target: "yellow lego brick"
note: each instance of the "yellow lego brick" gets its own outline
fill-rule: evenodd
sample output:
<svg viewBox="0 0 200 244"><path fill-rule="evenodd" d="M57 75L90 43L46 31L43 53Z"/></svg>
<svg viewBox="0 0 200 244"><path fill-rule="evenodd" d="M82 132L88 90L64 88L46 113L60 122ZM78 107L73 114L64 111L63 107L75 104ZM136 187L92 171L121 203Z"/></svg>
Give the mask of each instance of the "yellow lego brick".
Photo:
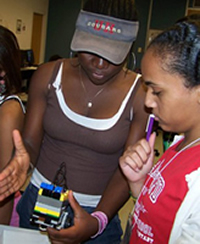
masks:
<svg viewBox="0 0 200 244"><path fill-rule="evenodd" d="M38 192L38 195L42 195L43 189L40 188Z"/></svg>
<svg viewBox="0 0 200 244"><path fill-rule="evenodd" d="M48 209L36 206L35 206L34 210L38 212L39 212L49 215L56 217L59 217L60 216L60 212L52 211L53 210L48 210Z"/></svg>
<svg viewBox="0 0 200 244"><path fill-rule="evenodd" d="M62 202L66 200L67 200L68 196L68 191L69 193L68 189L66 192L62 193L61 192L60 201L62 201Z"/></svg>

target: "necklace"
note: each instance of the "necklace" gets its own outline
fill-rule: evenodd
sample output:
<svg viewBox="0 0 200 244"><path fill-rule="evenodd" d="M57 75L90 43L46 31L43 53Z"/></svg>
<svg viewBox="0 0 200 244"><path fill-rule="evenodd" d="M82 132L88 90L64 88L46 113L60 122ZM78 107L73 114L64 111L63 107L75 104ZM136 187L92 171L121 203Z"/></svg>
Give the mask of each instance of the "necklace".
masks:
<svg viewBox="0 0 200 244"><path fill-rule="evenodd" d="M107 86L105 86L97 92L92 98L87 99L88 100L87 103L87 107L90 108L93 106L93 101L96 97L102 93ZM86 88L82 79L81 68L79 65L79 70L80 82L86 96L88 98L88 97L87 93Z"/></svg>
<svg viewBox="0 0 200 244"><path fill-rule="evenodd" d="M163 170L164 172L165 168L169 166L169 163L170 165L172 161L180 154L188 148L195 144L196 142L200 141L200 138L198 138L194 140L184 147L173 156L165 165L161 170L160 168L159 175ZM160 164L156 164L149 173L149 174L156 168L160 166L161 166L162 162ZM143 188L144 189L150 179L150 177L149 177L145 184ZM141 192L142 194L142 191Z"/></svg>
<svg viewBox="0 0 200 244"><path fill-rule="evenodd" d="M185 150L193 145L197 142L200 141L200 138L198 138L194 140L184 147L173 156L162 169L161 172L174 160L177 156Z"/></svg>

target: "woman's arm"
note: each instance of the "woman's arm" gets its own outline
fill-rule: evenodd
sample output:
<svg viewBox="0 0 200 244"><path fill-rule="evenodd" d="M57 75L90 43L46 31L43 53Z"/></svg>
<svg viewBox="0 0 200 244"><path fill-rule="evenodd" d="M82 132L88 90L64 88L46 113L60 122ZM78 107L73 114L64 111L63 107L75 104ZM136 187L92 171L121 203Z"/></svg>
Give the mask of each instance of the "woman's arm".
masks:
<svg viewBox="0 0 200 244"><path fill-rule="evenodd" d="M115 215L128 199L130 195L130 189L126 178L119 167L113 176L108 186L105 191L99 204L97 207L97 210L102 211L106 213L109 219L110 219ZM129 135L126 142L125 151L130 146L134 144L139 140L145 136L145 131L148 115L145 109L144 103L145 97L145 91L143 85L138 81L136 94L135 94L133 102L133 119L130 130Z"/></svg>
<svg viewBox="0 0 200 244"><path fill-rule="evenodd" d="M4 103L0 108L0 162L0 169L2 170L10 159L11 158L14 146L12 138L12 131L15 129L22 131L24 120L24 116L21 105L20 104L17 100L12 99L5 102ZM11 195L4 200L0 202L0 224L9 224L12 212L14 195Z"/></svg>
<svg viewBox="0 0 200 244"><path fill-rule="evenodd" d="M18 131L13 131L13 137L15 148L15 152L13 157L8 164L3 170L0 174L0 201L21 188L25 181L27 177L27 173L30 165L30 163L35 164L39 153L40 147L43 137L43 124L42 126L43 117L46 107L46 97L48 90L48 84L50 80L55 66L55 62L52 62L41 65L38 69L34 74L31 80L29 91L28 99L27 112L25 119L25 123L23 131L23 141Z"/></svg>
<svg viewBox="0 0 200 244"><path fill-rule="evenodd" d="M23 126L24 122L24 114L22 110L22 108L20 104L17 100L12 99L4 102L0 108L0 159L0 170L2 170L11 158L14 146L13 143L12 135L12 131L15 129L22 131Z"/></svg>
<svg viewBox="0 0 200 244"><path fill-rule="evenodd" d="M46 109L47 100L48 86L50 80L55 66L55 62L52 62L41 65L38 69L33 75L31 80L28 94L27 113L25 119L25 123L22 135L25 147L28 152L30 156L31 163L34 165L36 163L43 137L43 119L44 113Z"/></svg>

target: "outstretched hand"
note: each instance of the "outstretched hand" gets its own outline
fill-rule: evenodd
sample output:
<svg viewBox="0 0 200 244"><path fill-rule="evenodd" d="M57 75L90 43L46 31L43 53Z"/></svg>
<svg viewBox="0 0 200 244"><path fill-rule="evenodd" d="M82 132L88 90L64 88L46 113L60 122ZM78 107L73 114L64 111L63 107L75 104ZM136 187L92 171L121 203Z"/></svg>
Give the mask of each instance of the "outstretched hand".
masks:
<svg viewBox="0 0 200 244"><path fill-rule="evenodd" d="M14 193L20 189L23 185L27 177L27 173L30 163L30 158L25 148L20 134L18 130L14 130L13 133L13 139L15 148L15 152L14 156L1 172L0 175L0 201L1 201L13 193Z"/></svg>
<svg viewBox="0 0 200 244"><path fill-rule="evenodd" d="M120 159L120 166L124 174L128 180L130 182L135 183L146 178L147 173L149 172L152 167L153 163L154 155L154 147L156 135L155 133L152 133L148 142L146 139L142 139L135 144L135 145L128 147L128 148Z"/></svg>
<svg viewBox="0 0 200 244"><path fill-rule="evenodd" d="M72 191L69 191L69 195L68 196L69 202L74 212L74 225L66 229L57 230L52 228L47 229L50 240L52 244L77 244L82 242L83 241L88 239L97 232L98 228L98 223L96 219L89 214L83 209L81 207L73 196L73 195Z"/></svg>

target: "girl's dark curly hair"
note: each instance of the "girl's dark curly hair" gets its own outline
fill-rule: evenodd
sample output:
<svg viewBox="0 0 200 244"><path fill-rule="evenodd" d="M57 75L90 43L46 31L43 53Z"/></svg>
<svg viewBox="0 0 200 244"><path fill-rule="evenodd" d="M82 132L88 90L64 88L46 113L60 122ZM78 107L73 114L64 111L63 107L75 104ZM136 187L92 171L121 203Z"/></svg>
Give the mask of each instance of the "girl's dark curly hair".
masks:
<svg viewBox="0 0 200 244"><path fill-rule="evenodd" d="M8 29L0 25L0 71L5 71L6 74L4 78L6 87L6 90L3 95L6 95L15 94L21 91L21 77L20 68L21 60L20 51L17 39L13 33Z"/></svg>
<svg viewBox="0 0 200 244"><path fill-rule="evenodd" d="M162 68L168 72L172 73L176 73L182 76L185 82L185 86L191 88L195 86L200 85L200 14L198 18L193 19L191 18L185 18L181 21L178 22L173 26L160 34L149 44L148 49L153 50L154 55L160 58Z"/></svg>

